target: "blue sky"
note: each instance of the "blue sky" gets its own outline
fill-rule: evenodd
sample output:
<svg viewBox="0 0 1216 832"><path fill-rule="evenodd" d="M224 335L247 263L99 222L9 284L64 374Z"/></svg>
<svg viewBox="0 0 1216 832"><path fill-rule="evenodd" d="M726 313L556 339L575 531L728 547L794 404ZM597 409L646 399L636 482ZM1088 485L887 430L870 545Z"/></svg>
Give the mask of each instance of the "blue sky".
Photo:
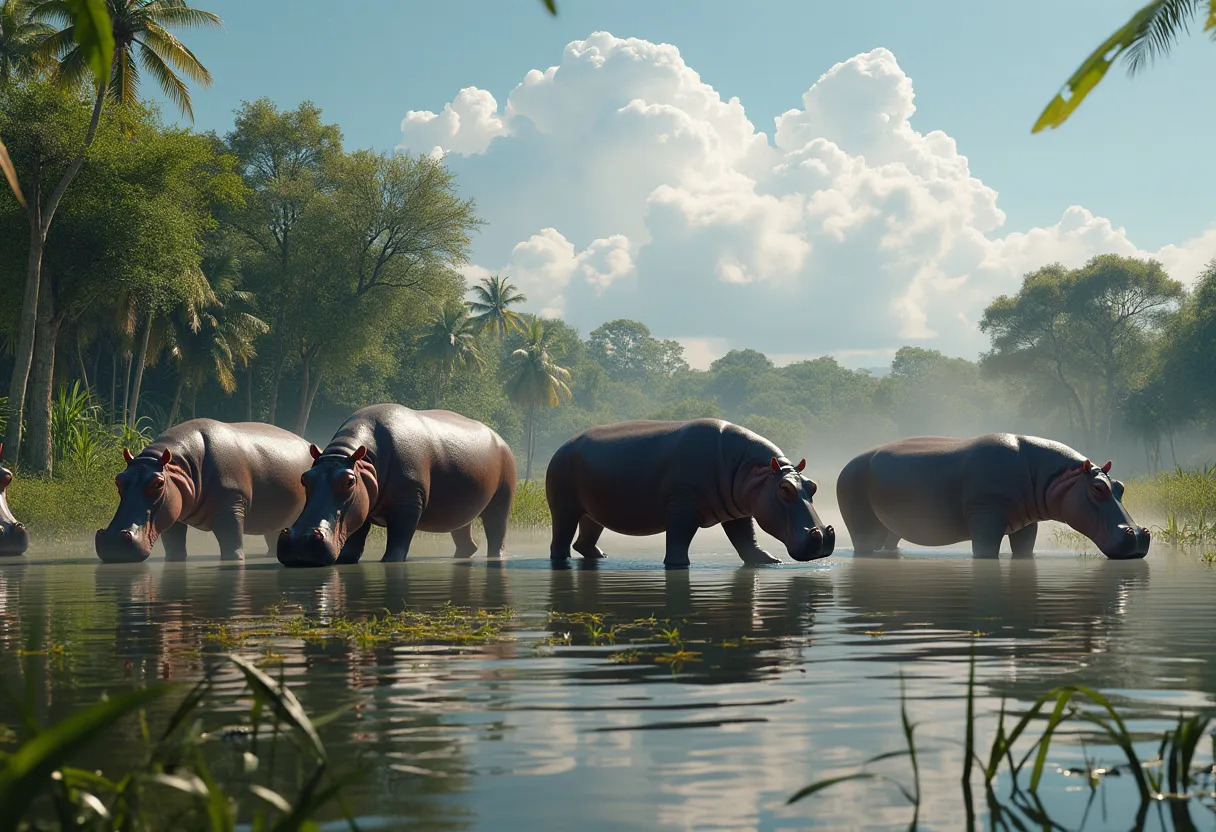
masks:
<svg viewBox="0 0 1216 832"><path fill-rule="evenodd" d="M182 33L216 78L212 89L195 91L196 128L226 131L241 100L267 96L286 108L311 98L344 130L348 147L392 148L402 141L401 120L407 110L439 111L466 86L492 93L500 109L529 70L557 65L567 44L598 32L676 46L685 64L724 100L737 96L756 130L773 139L775 116L802 105L801 97L831 66L882 46L891 51L916 91L911 127L922 135L938 129L954 139L972 177L994 191L1006 221L989 236L1050 227L1074 204L1126 231L1126 238L1144 253L1193 240L1211 226L1215 172L1210 162L1211 136L1216 135L1216 109L1210 106L1216 47L1194 32L1168 60L1133 80L1119 67L1062 129L1032 136L1028 130L1045 103L1091 48L1135 11L1141 0L1075 0L1071 2L971 3L929 0L913 3L723 2L563 2L556 20L532 0L439 3L352 0L339 6L306 0L195 0L225 20L225 30ZM485 168L538 157L509 153L502 138L477 160L450 158L466 190L486 207L501 211L507 200L488 191L503 184ZM511 246L492 237L475 248L474 261L489 269L508 268ZM615 232L587 220L585 233L567 234L576 251ZM711 337L673 319L667 334L690 339ZM854 347L822 341L789 350L790 355ZM627 244L636 265L645 261L643 239L634 235ZM973 342L946 339L942 345L960 353L975 349ZM571 197L591 202L595 193Z"/></svg>

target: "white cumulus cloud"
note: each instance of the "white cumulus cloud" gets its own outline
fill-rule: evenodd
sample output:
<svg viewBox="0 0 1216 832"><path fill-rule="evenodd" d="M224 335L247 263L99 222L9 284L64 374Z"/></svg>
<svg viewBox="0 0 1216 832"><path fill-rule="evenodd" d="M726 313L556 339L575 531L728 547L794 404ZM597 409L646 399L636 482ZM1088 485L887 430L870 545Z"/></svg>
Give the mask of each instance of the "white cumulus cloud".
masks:
<svg viewBox="0 0 1216 832"><path fill-rule="evenodd" d="M881 47L834 65L812 84L797 107L776 117L771 138L751 123L739 99L725 100L686 63L675 46L597 33L567 45L557 66L528 72L501 108L487 91L467 87L440 114L409 112L402 123L402 151L444 153L489 224L475 245L474 262L509 275L528 295L532 310L562 316L585 331L616 316L641 319L657 333L706 350L750 345L778 356L883 355L908 342L970 356L986 346L975 324L994 295L1017 290L1022 273L1056 261L1073 267L1102 252L1159 257L1178 279L1190 281L1216 252L1216 231L1152 252L1141 251L1122 228L1075 205L1054 226L1007 232L995 190L975 177L953 139L942 131L920 132L910 124L915 112L913 84L890 51Z"/></svg>

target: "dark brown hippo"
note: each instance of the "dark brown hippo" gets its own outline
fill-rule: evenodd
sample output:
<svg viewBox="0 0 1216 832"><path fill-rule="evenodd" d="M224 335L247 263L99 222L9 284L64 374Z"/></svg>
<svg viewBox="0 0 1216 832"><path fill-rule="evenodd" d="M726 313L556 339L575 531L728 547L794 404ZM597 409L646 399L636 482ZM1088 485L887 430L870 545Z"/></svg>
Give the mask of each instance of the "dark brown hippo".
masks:
<svg viewBox="0 0 1216 832"><path fill-rule="evenodd" d="M925 546L949 545L971 539L974 556L997 556L1002 538L1008 534L1013 555L1032 555L1039 521L1063 522L1090 538L1108 558L1119 559L1143 558L1149 550L1149 530L1135 525L1121 502L1125 485L1109 477L1110 461L1100 468L1072 448L1052 440L1013 434L990 434L968 439L933 437L908 438L870 449L851 460L838 476L837 500L856 553L867 554L882 548L894 549L901 538Z"/></svg>
<svg viewBox="0 0 1216 832"><path fill-rule="evenodd" d="M443 410L415 411L397 404L378 404L356 411L338 430L324 452L312 446L313 466L303 477L308 500L295 524L281 532L276 553L285 566L316 566L359 562L372 524L387 528L387 546L382 561L404 561L416 531L450 533L457 546L455 557L469 558L478 550L471 535L473 522L480 517L485 529L489 557L501 557L516 486L516 464L510 448L492 429L477 421Z"/></svg>
<svg viewBox="0 0 1216 832"><path fill-rule="evenodd" d="M292 432L264 423L226 423L208 419L193 419L172 427L135 457L124 449L128 467L115 478L121 501L109 527L96 534L96 552L104 562L137 562L147 559L157 538L163 536L167 561L185 560L187 526L215 532L223 560L243 559L243 534L264 535L272 552L276 532L298 515L306 497L299 478L312 465L308 442Z"/></svg>
<svg viewBox="0 0 1216 832"><path fill-rule="evenodd" d="M805 459L794 466L772 442L742 427L717 419L702 419L684 422L637 420L590 428L562 445L550 461L546 477L546 492L553 523L551 560L568 560L576 529L579 537L572 547L585 558L604 558L596 543L605 527L619 533L641 536L666 532L665 566L688 567L688 548L697 530L720 524L745 564L767 564L779 562L756 543L753 517L765 532L783 541L791 558L802 562L827 556L833 552L835 536L831 526L823 526L811 502L818 486L802 475Z"/></svg>
<svg viewBox="0 0 1216 832"><path fill-rule="evenodd" d="M7 489L13 479L12 471L0 463L0 556L15 556L24 554L29 547L29 535L24 525L16 520L10 509L7 499ZM3 455L3 444L0 442L0 459Z"/></svg>

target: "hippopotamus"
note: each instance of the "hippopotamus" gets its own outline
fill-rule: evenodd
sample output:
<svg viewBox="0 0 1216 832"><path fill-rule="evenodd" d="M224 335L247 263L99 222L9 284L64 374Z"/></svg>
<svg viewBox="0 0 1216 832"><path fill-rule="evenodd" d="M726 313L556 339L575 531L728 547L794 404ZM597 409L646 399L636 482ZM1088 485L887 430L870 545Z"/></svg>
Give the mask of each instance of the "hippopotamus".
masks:
<svg viewBox="0 0 1216 832"><path fill-rule="evenodd" d="M319 566L359 562L372 524L387 527L387 544L383 562L405 561L415 531L452 533L458 559L471 557L478 549L471 535L473 522L480 517L485 530L489 557L501 557L516 486L516 462L510 449L497 433L482 423L446 410L416 411L398 404L378 404L356 411L340 427L324 451L310 445L313 465L302 478L307 494L306 506L294 524L280 533L277 549L278 561L287 566Z"/></svg>
<svg viewBox="0 0 1216 832"><path fill-rule="evenodd" d="M679 568L689 566L688 549L697 529L720 524L745 564L768 564L780 562L757 544L753 517L766 532L782 541L792 559L805 562L832 554L835 538L833 527L822 523L811 501L818 485L803 475L805 459L794 466L775 444L743 427L716 418L687 421L636 420L594 427L572 438L557 450L547 468L546 493L553 524L550 558L555 561L568 560L576 529L579 537L572 547L587 559L606 557L596 544L605 527L622 534L642 536L666 532L665 566Z"/></svg>
<svg viewBox="0 0 1216 832"><path fill-rule="evenodd" d="M971 541L974 556L996 557L1002 538L1008 535L1014 556L1032 555L1039 522L1050 520L1064 523L1091 539L1109 559L1143 558L1149 550L1150 532L1134 523L1122 503L1124 484L1110 478L1111 461L1100 467L1070 447L1054 440L998 432L972 438L918 437L899 440L863 452L850 461L840 473L837 484L838 505L858 555L896 547L900 539L930 547Z"/></svg>
<svg viewBox="0 0 1216 832"><path fill-rule="evenodd" d="M147 559L157 538L163 537L167 561L185 560L187 526L214 531L224 560L243 560L243 534L264 535L272 552L278 530L298 516L306 497L300 478L312 463L308 442L294 433L262 422L227 423L205 418L185 421L169 429L135 456L123 449L127 467L115 478L121 501L109 527L96 533L96 552L104 562L139 562Z"/></svg>
<svg viewBox="0 0 1216 832"><path fill-rule="evenodd" d="M13 479L13 474L10 469L0 464L0 556L17 556L25 553L29 544L29 535L24 525L16 520L10 509L7 499L7 489ZM0 442L0 459L3 455L3 444Z"/></svg>

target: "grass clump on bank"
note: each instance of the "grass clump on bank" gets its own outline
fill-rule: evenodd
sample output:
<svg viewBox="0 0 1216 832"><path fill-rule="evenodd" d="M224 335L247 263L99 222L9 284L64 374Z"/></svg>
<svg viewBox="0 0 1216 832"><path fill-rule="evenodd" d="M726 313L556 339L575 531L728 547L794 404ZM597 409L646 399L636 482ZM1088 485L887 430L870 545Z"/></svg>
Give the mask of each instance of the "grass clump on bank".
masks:
<svg viewBox="0 0 1216 832"><path fill-rule="evenodd" d="M18 471L7 492L9 503L15 517L29 528L32 547L59 544L88 535L108 525L117 507L118 497L114 479L124 466L120 455L114 466L101 465L82 471L69 464L61 466L61 473L51 477L39 477Z"/></svg>
<svg viewBox="0 0 1216 832"><path fill-rule="evenodd" d="M1180 546L1203 546L1216 543L1216 467L1206 466L1202 469L1164 471L1150 477L1139 478L1128 483L1125 504L1134 518L1144 517L1158 522L1150 526L1155 538L1162 542Z"/></svg>

